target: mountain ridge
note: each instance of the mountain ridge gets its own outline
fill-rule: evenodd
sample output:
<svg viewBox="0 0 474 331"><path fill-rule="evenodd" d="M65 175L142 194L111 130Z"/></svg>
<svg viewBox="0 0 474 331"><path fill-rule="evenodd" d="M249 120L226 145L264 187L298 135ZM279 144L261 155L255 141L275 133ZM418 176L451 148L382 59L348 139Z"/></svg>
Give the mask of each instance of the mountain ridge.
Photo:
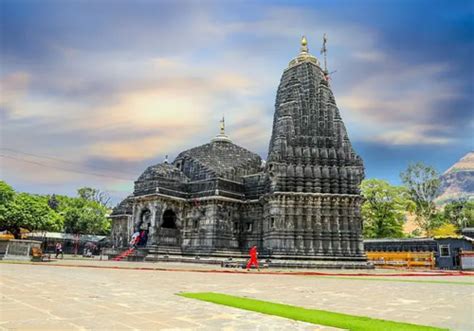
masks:
<svg viewBox="0 0 474 331"><path fill-rule="evenodd" d="M436 204L443 205L451 201L463 199L467 199L469 200L474 199L474 151L470 151L443 173L440 178L441 180L440 193L436 199Z"/></svg>

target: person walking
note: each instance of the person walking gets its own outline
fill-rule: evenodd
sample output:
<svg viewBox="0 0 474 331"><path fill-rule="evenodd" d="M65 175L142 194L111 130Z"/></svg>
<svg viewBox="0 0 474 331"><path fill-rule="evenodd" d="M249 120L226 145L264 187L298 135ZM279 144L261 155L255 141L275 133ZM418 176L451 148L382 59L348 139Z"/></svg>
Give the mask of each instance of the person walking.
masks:
<svg viewBox="0 0 474 331"><path fill-rule="evenodd" d="M56 242L55 251L56 253L55 258L58 258L58 255L61 254L61 258L63 258L63 255L62 244L58 242L57 244Z"/></svg>
<svg viewBox="0 0 474 331"><path fill-rule="evenodd" d="M249 251L250 258L248 262L246 267L247 271L250 271L250 268L253 264L260 272L258 261L258 253L257 248L255 245L251 247Z"/></svg>

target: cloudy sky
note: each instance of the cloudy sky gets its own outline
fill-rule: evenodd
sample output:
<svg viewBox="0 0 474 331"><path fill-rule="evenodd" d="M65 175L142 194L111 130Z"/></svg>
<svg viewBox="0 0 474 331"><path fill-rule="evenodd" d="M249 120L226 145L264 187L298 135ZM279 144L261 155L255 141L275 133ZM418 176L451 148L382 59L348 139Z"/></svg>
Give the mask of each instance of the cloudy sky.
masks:
<svg viewBox="0 0 474 331"><path fill-rule="evenodd" d="M442 172L473 148L474 107L474 1L405 0L341 1L104 1L49 1L1 0L0 5L0 114L1 130L0 153L1 177L21 192L74 194L77 187L90 186L109 192L116 202L132 190L134 180L149 165L163 161L166 154L173 159L180 151L207 142L218 132L218 120L225 114L228 133L234 142L266 157L271 128L276 90L282 73L291 59L298 54L300 35L307 35L310 51L318 57L323 33L328 35L328 64L333 73L331 85L354 147L365 161L367 177L384 178L398 185L399 174L410 162L422 161Z"/></svg>

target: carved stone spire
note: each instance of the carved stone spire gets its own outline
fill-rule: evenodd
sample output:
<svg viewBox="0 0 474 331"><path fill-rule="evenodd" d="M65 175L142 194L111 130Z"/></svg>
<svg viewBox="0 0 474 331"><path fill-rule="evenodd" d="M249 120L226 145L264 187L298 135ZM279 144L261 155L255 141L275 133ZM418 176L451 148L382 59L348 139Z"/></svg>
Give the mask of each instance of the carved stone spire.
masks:
<svg viewBox="0 0 474 331"><path fill-rule="evenodd" d="M310 188L317 192L321 186L321 193L357 194L359 182L363 179L364 169L362 161L353 150L333 94L326 78L326 73L321 67L315 57L308 52L307 39L303 36L299 56L291 62L289 67L283 73L276 97L272 137L270 142L267 167L273 167L274 180L279 188L278 181L283 181L287 191L302 191L301 179L309 180L309 171L302 176L300 169L311 167L321 169L321 175L318 170L313 172L313 176L321 176L310 180L317 183ZM354 182L350 182L349 176L341 180L339 174L348 174L353 173ZM287 169L279 174L278 169ZM310 189L309 184L304 190Z"/></svg>

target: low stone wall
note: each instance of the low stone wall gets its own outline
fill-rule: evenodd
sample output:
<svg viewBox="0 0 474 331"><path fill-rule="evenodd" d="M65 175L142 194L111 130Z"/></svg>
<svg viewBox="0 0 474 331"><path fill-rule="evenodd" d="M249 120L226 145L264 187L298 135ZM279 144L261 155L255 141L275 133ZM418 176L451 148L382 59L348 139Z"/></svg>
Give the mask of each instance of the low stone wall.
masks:
<svg viewBox="0 0 474 331"><path fill-rule="evenodd" d="M1 260L4 256L6 252L7 247L10 239L1 239L0 242L0 258Z"/></svg>
<svg viewBox="0 0 474 331"><path fill-rule="evenodd" d="M8 243L5 254L3 258L5 260L31 260L32 256L31 251L33 247L40 248L41 246L41 241L28 240L24 240L10 239Z"/></svg>

